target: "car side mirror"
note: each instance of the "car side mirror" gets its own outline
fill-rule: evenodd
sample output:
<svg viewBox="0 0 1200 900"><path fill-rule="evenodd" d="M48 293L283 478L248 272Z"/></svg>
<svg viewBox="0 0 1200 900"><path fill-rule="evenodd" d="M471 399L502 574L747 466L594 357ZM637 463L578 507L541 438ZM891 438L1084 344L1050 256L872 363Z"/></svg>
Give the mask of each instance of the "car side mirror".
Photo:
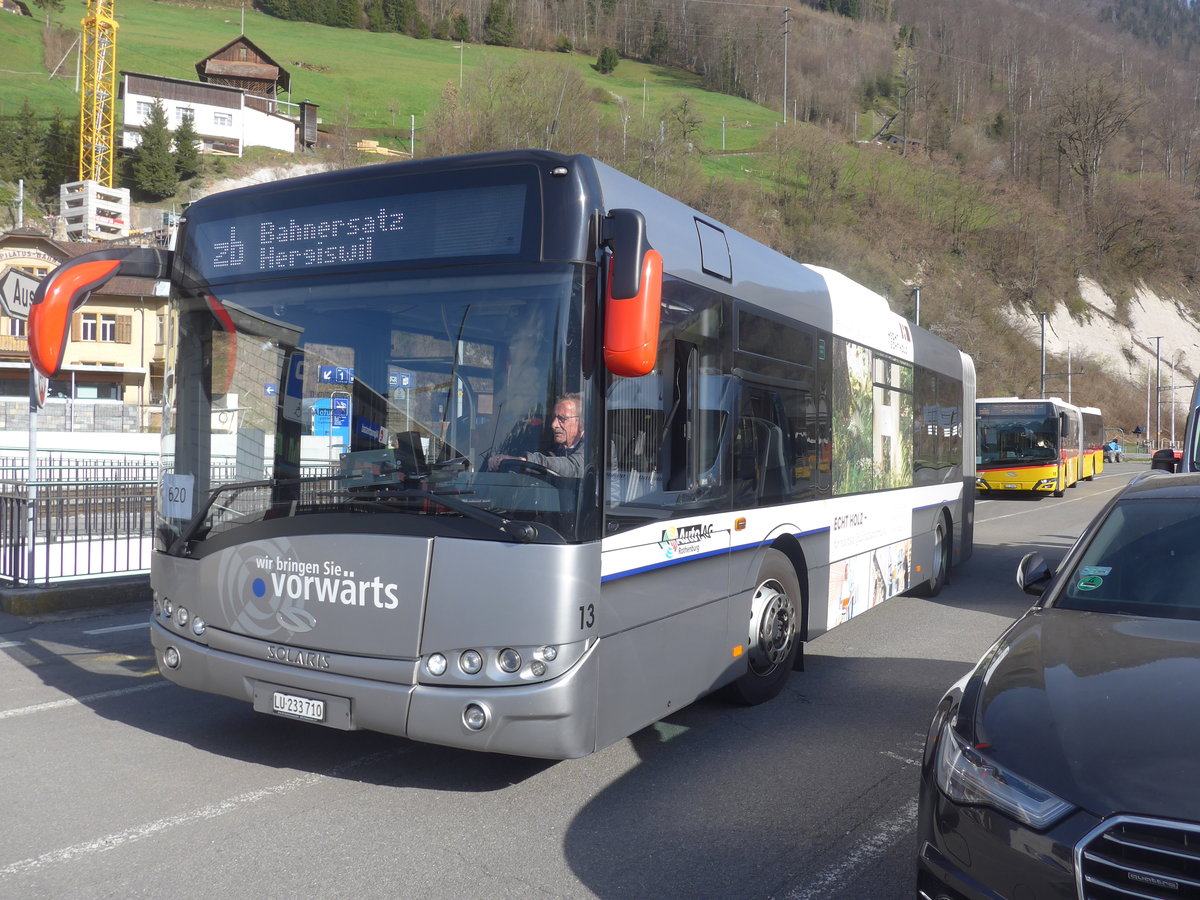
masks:
<svg viewBox="0 0 1200 900"><path fill-rule="evenodd" d="M1017 584L1025 593L1037 596L1042 595L1054 573L1040 554L1036 552L1031 552L1023 557L1018 566L1016 577Z"/></svg>
<svg viewBox="0 0 1200 900"><path fill-rule="evenodd" d="M1152 457L1151 465L1151 469L1156 470L1161 470L1169 472L1176 472L1178 467L1178 461L1174 450L1170 448L1165 448L1155 452Z"/></svg>

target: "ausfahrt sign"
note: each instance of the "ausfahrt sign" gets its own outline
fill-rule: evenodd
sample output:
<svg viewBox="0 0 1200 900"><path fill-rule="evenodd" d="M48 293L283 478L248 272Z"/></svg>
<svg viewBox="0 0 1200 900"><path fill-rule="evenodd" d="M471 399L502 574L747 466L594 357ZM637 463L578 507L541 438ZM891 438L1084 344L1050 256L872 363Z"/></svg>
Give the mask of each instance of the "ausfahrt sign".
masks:
<svg viewBox="0 0 1200 900"><path fill-rule="evenodd" d="M10 267L0 278L0 305L7 316L20 319L28 319L29 314L35 292L40 282L33 277Z"/></svg>

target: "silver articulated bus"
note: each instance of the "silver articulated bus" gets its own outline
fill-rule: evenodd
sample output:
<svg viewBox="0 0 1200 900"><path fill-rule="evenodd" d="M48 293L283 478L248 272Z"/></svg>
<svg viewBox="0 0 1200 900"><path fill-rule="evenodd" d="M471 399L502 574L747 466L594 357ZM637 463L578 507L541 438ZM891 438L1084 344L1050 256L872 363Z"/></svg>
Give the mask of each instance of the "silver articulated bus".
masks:
<svg viewBox="0 0 1200 900"><path fill-rule="evenodd" d="M161 672L179 685L242 699L261 712L344 729L368 729L444 745L547 758L583 757L722 687L746 704L771 699L802 661L802 643L890 596L912 589L934 593L971 550L975 474L974 371L969 357L891 312L883 298L835 272L796 263L591 158L533 151L414 161L315 175L211 195L188 208L174 252L115 248L80 257L56 271L39 289L31 321L31 358L44 375L61 365L74 309L114 274L159 278L171 282L151 630Z"/></svg>

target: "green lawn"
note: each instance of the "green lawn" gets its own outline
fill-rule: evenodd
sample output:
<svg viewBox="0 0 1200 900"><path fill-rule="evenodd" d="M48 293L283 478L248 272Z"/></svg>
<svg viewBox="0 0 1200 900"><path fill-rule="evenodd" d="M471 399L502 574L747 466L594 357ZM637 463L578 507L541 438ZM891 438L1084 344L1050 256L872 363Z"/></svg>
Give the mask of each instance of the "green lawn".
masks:
<svg viewBox="0 0 1200 900"><path fill-rule="evenodd" d="M415 115L418 137L424 118L436 108L446 87L469 77L488 63L504 66L531 55L531 51L431 40L282 21L249 9L245 11L245 34L292 74L292 101L309 100L320 105L320 114L326 122L336 121L348 110L353 125L377 130L393 128L405 138ZM607 112L619 123L620 97L630 118L627 128L655 128L663 113L687 94L701 122L694 138L702 152L755 148L775 127L777 114L747 101L701 90L698 79L689 73L622 60L613 75L603 77L591 68L595 58L578 54L541 53L536 56L576 67L589 86L614 96ZM195 80L195 63L241 34L241 8L193 8L146 0L116 0L118 70ZM74 53L58 76L52 80L42 59L41 21L7 14L0 18L0 114L12 114L25 96L46 117L56 105L70 112L77 108ZM60 25L78 30L78 8L54 17Z"/></svg>

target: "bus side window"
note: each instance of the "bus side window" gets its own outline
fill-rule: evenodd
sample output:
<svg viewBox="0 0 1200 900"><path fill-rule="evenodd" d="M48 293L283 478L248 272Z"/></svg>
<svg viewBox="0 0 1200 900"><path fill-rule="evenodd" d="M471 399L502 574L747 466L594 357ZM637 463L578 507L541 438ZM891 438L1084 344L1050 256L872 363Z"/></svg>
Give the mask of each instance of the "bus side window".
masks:
<svg viewBox="0 0 1200 900"><path fill-rule="evenodd" d="M743 394L742 409L735 438L734 453L735 481L738 503L778 503L791 495L791 480L789 476L787 438L781 423L781 405L778 395L753 387L746 387Z"/></svg>

